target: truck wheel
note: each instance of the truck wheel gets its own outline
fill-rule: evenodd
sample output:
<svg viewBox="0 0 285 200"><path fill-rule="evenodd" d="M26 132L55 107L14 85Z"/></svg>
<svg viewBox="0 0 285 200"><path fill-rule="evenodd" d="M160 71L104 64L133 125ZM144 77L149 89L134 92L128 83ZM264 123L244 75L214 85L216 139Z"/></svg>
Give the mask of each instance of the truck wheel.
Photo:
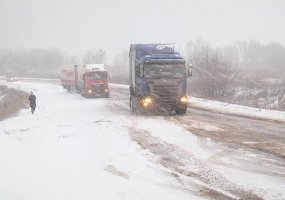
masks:
<svg viewBox="0 0 285 200"><path fill-rule="evenodd" d="M76 93L76 91L75 86L70 86L69 92L70 91L72 93Z"/></svg>
<svg viewBox="0 0 285 200"><path fill-rule="evenodd" d="M179 108L175 110L177 114L182 115L186 113L187 109L187 107L185 108Z"/></svg>
<svg viewBox="0 0 285 200"><path fill-rule="evenodd" d="M83 96L84 98L84 91L80 89L79 91L82 97Z"/></svg>

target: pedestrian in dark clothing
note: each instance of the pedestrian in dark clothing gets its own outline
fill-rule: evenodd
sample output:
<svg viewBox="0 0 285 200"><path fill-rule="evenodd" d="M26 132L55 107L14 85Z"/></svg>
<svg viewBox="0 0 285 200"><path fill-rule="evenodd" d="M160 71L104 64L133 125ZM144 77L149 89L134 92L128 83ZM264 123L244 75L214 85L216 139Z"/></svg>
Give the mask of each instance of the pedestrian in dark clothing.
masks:
<svg viewBox="0 0 285 200"><path fill-rule="evenodd" d="M35 110L36 106L36 97L33 93L32 91L31 94L29 96L30 105L31 109L31 113L33 114Z"/></svg>

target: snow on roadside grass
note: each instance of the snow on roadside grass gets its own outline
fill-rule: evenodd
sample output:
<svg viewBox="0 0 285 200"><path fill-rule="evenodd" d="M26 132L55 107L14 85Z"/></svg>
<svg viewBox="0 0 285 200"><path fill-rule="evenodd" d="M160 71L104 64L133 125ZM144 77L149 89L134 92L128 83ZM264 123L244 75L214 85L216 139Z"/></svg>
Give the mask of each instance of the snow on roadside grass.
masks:
<svg viewBox="0 0 285 200"><path fill-rule="evenodd" d="M246 106L244 106L222 102L203 99L200 98L190 97L190 104L192 107L196 107L206 109L214 110L226 113L235 114L246 116L253 117L261 118L271 120L285 121L285 112L273 110L255 108Z"/></svg>

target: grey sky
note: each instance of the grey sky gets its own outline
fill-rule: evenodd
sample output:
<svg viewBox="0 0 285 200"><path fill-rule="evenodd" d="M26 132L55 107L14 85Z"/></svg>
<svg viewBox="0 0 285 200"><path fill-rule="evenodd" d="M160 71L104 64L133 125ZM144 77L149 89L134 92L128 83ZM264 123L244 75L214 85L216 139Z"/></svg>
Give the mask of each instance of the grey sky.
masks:
<svg viewBox="0 0 285 200"><path fill-rule="evenodd" d="M123 49L128 49L130 43L151 42L177 42L181 44L200 38L208 40L214 45L221 45L244 39L257 39L263 43L274 42L285 44L285 1L281 0L101 0L0 0L0 48L27 48L34 47L39 48L58 47L70 53L82 53L87 50L105 49L112 54Z"/></svg>

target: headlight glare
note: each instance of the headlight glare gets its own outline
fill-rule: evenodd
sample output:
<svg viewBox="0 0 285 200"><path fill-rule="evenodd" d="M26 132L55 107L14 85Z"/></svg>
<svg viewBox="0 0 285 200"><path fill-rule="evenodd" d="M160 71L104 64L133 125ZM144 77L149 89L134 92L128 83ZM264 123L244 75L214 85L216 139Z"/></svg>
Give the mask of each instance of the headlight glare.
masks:
<svg viewBox="0 0 285 200"><path fill-rule="evenodd" d="M143 97L141 100L141 102L142 106L147 107L152 106L154 102L154 99L150 96L145 96L147 97Z"/></svg>
<svg viewBox="0 0 285 200"><path fill-rule="evenodd" d="M180 101L182 102L180 103L188 103L188 97L186 96L182 96L184 97L181 97Z"/></svg>
<svg viewBox="0 0 285 200"><path fill-rule="evenodd" d="M145 97L143 100L144 103L149 103L147 104L152 103L152 98L150 97Z"/></svg>
<svg viewBox="0 0 285 200"><path fill-rule="evenodd" d="M148 107L149 104L145 102L143 104L144 107Z"/></svg>

